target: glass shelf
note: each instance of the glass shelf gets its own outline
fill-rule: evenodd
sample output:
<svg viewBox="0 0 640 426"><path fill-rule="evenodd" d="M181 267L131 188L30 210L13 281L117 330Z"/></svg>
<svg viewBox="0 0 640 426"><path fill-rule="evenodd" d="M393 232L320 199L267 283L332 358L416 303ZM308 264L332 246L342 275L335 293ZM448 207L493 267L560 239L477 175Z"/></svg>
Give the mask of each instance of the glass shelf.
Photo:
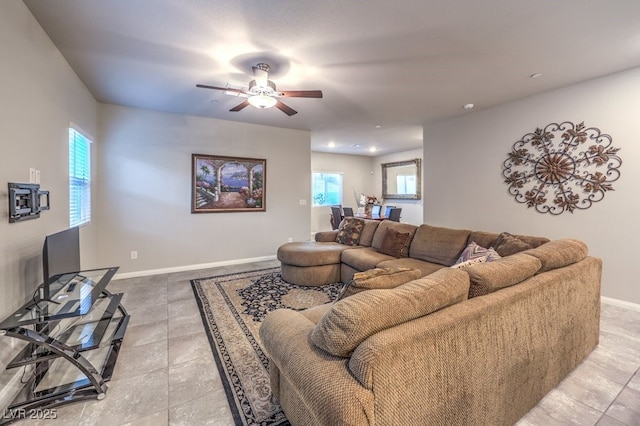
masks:
<svg viewBox="0 0 640 426"><path fill-rule="evenodd" d="M59 320L87 314L101 296L104 290L118 268L113 267L93 270L67 273L53 277L50 286L51 299L47 300L30 301L0 324L0 329L5 329Z"/></svg>
<svg viewBox="0 0 640 426"><path fill-rule="evenodd" d="M81 352L97 348L101 345L111 343L110 339L104 339L112 322L119 323L123 315L116 316L123 294L115 294L99 298L93 306L92 310L86 315L57 321L57 324L51 323L39 331L48 335L61 343L66 345L75 350ZM18 367L26 364L43 361L48 358L55 358L59 355L36 343L30 343L7 365L7 369Z"/></svg>

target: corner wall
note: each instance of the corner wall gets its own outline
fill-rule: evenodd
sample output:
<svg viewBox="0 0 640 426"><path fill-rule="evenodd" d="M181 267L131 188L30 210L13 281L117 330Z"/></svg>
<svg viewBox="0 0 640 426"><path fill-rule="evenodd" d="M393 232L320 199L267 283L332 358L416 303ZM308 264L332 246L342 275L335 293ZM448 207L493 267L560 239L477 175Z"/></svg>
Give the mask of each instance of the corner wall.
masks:
<svg viewBox="0 0 640 426"><path fill-rule="evenodd" d="M295 241L308 240L310 233L310 132L285 129L206 118L180 115L102 104L100 108L100 138L99 165L101 172L98 188L102 219L100 230L100 260L105 264L120 266L120 273L176 268L257 257L275 256L277 248L290 237ZM266 212L191 213L191 157L193 153L266 159ZM138 260L131 260L130 251L138 251ZM306 205L300 205L300 200L306 200Z"/></svg>
<svg viewBox="0 0 640 426"><path fill-rule="evenodd" d="M640 222L637 218L640 207L637 185L640 181L640 147L636 125L640 108L640 69L634 69L484 110L477 111L463 117L425 126L424 143L424 193L425 197L424 222L435 225L499 232L503 231L544 236L551 238L576 238L586 242L592 255L603 259L602 295L608 297L638 304L640 300L635 270L637 238L640 234ZM606 193L605 198L588 209L554 216L539 213L516 202L508 192L502 176L502 164L514 143L524 135L550 123L564 121L583 122L589 127L596 127L613 138L613 145L621 149L618 154L622 159L621 178L613 183L614 191Z"/></svg>
<svg viewBox="0 0 640 426"><path fill-rule="evenodd" d="M69 227L68 154L68 126L72 121L94 137L96 132L97 103L48 37L22 1L1 1L0 6L0 80L0 127L2 134L0 141L0 238L0 320L25 303L42 281L42 248L45 236ZM50 191L51 210L42 212L41 218L8 224L7 182L29 183L29 168L41 170L41 188ZM81 229L82 266L87 267L96 263L97 249L97 217L91 223ZM95 140L92 156L94 160L97 143ZM94 169L92 175L96 176L98 170Z"/></svg>

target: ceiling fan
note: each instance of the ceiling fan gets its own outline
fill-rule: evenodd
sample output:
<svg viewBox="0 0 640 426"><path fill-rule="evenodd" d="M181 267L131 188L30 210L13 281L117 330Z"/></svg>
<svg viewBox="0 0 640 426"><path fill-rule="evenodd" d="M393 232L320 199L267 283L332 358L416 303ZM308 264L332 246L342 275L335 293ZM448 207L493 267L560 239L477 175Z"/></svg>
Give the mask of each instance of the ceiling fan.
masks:
<svg viewBox="0 0 640 426"><path fill-rule="evenodd" d="M290 117L298 112L293 109L276 98L284 97L323 98L322 91L318 90L294 91L277 91L275 83L268 79L269 64L260 63L253 67L254 79L250 81L248 90L244 90L232 88L228 88L197 84L196 87L223 91L228 94L235 96L247 98L247 99L230 110L232 112L238 112L250 105L263 109L275 106Z"/></svg>

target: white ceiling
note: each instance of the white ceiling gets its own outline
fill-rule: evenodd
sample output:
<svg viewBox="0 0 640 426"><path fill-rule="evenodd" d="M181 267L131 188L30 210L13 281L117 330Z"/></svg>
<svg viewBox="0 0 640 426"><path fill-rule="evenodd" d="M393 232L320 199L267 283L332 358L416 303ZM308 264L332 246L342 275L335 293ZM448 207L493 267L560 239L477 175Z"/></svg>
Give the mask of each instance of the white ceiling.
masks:
<svg viewBox="0 0 640 426"><path fill-rule="evenodd" d="M322 0L23 0L33 14L98 101L141 108L312 131L312 150L363 155L379 155L421 147L423 125L585 80L640 66L640 1L636 0ZM284 102L299 112L291 118L276 108L260 110L250 106L239 112L227 111L243 100L220 92L194 87L197 83L218 86L247 87L253 66L262 61L271 65L270 77L280 90L323 90L324 99L283 98ZM474 110L464 110L466 103L476 104ZM542 73L542 78L529 78L533 73ZM369 153L369 147L379 148L376 153Z"/></svg>

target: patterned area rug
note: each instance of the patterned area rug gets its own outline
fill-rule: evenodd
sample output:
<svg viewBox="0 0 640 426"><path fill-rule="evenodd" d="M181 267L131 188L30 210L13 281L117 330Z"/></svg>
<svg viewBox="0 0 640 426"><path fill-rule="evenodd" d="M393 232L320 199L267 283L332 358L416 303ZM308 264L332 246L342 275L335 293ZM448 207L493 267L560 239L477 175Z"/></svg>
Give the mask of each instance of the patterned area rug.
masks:
<svg viewBox="0 0 640 426"><path fill-rule="evenodd" d="M269 384L268 359L263 351L258 332L260 325L268 312L280 308L300 310L335 300L343 285L339 283L318 287L307 287L290 284L282 280L279 267L193 280L191 282L213 353L235 421L236 425L290 425L280 407L272 402Z"/></svg>

